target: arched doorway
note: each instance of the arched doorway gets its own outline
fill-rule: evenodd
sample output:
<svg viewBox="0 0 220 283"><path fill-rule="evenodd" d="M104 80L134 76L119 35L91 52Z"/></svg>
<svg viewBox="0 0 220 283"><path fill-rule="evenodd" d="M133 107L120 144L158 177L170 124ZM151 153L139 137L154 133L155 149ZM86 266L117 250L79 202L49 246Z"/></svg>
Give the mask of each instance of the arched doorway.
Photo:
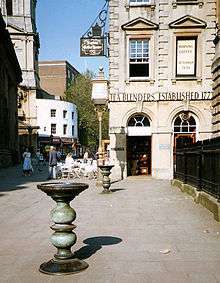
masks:
<svg viewBox="0 0 220 283"><path fill-rule="evenodd" d="M196 142L196 135L197 127L196 118L194 114L188 111L183 111L185 112L181 112L175 117L173 127L174 137L173 158L174 169L175 171L176 161L176 150L177 148L186 147Z"/></svg>
<svg viewBox="0 0 220 283"><path fill-rule="evenodd" d="M127 176L144 175L151 175L151 128L150 121L147 116L141 113L142 114L136 114L130 117L127 124Z"/></svg>
<svg viewBox="0 0 220 283"><path fill-rule="evenodd" d="M196 139L196 132L197 128L196 121L194 114L188 111L184 111L184 112L179 113L174 120L174 128L173 126L174 133L174 148L176 148L186 146L195 143Z"/></svg>

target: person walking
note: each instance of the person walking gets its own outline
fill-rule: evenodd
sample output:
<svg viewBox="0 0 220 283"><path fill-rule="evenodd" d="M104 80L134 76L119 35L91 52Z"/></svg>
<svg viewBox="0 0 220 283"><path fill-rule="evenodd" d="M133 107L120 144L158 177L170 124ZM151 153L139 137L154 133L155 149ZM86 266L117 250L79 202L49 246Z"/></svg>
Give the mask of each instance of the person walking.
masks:
<svg viewBox="0 0 220 283"><path fill-rule="evenodd" d="M51 146L50 148L49 157L49 174L48 179L56 179L56 175L57 159L57 152L55 148L56 147Z"/></svg>
<svg viewBox="0 0 220 283"><path fill-rule="evenodd" d="M23 175L26 176L30 176L31 174L32 172L33 174L33 168L31 162L31 154L28 149L27 147L25 151L23 154L23 160L24 158L23 165Z"/></svg>

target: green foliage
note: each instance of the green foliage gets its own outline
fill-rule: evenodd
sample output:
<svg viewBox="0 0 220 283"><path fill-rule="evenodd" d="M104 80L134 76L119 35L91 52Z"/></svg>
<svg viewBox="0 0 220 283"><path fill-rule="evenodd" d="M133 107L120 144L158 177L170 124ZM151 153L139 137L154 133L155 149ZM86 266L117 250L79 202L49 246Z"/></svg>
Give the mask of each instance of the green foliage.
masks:
<svg viewBox="0 0 220 283"><path fill-rule="evenodd" d="M86 73L78 75L72 84L68 89L66 93L66 100L73 103L77 106L78 112L78 124L79 138L81 145L88 147L92 150L96 150L98 146L99 131L98 124L97 114L96 114L94 105L91 100L92 84L92 78L94 78L94 74L88 70ZM103 113L102 132L102 139L108 139L108 111Z"/></svg>

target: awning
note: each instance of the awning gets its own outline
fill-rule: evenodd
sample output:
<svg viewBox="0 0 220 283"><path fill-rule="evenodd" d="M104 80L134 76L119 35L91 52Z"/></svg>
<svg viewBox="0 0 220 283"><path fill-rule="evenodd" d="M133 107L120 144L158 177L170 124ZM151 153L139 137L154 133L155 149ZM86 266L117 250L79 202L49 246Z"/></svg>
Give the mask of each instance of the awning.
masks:
<svg viewBox="0 0 220 283"><path fill-rule="evenodd" d="M70 144L74 143L75 139L74 141L74 138L63 138L62 136L61 140L63 144Z"/></svg>

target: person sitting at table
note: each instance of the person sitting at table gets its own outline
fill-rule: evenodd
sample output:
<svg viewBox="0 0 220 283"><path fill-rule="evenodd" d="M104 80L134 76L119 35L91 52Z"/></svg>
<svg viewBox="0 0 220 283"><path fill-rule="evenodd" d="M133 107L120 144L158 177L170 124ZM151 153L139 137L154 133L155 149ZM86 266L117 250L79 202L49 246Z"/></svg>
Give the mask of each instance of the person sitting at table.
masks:
<svg viewBox="0 0 220 283"><path fill-rule="evenodd" d="M73 165L74 159L73 161L72 154L73 153L68 153L65 160L65 165L69 166L68 167L72 165Z"/></svg>

